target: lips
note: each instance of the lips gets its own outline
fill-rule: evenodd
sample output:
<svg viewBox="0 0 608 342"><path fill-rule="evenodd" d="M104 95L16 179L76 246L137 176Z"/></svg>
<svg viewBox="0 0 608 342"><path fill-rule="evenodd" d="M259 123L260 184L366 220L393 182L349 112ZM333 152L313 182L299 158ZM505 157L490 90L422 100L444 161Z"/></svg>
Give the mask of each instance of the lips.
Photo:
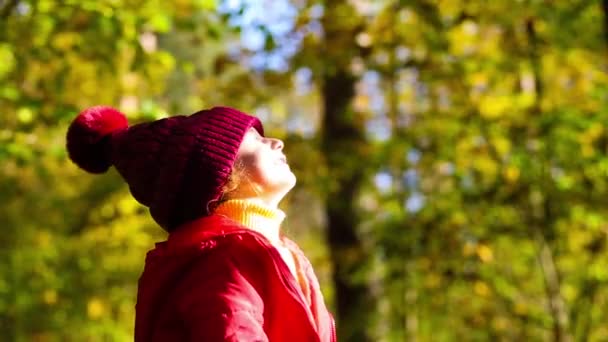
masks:
<svg viewBox="0 0 608 342"><path fill-rule="evenodd" d="M279 158L280 161L284 163L287 163L287 160L285 156L283 156Z"/></svg>

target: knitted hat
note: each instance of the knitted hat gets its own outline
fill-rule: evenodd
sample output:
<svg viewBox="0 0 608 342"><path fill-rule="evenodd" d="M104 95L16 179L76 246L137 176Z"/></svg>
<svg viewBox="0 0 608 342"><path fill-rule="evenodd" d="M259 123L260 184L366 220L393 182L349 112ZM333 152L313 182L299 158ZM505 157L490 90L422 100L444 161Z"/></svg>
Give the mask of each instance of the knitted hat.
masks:
<svg viewBox="0 0 608 342"><path fill-rule="evenodd" d="M208 202L219 199L230 174L240 145L246 132L253 126L263 136L263 126L257 118L228 107L216 107L198 112L189 116L176 116L146 123L129 126L125 115L110 107L98 106L83 110L71 124L67 133L67 150L72 161L84 170L93 173L105 173L112 164L128 184L132 195L139 202L148 207L154 220L167 231L171 231L183 223L208 214Z"/></svg>

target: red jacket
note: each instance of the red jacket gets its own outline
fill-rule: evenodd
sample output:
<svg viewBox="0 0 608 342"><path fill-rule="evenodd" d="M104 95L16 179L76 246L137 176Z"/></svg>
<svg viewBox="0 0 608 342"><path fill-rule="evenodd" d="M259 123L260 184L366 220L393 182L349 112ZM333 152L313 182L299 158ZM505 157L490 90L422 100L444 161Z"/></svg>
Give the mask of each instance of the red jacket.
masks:
<svg viewBox="0 0 608 342"><path fill-rule="evenodd" d="M298 283L276 249L260 234L246 228L229 219L217 215L200 219L180 228L148 253L145 268L139 282L138 296L136 308L135 341L249 341L330 342L336 340L334 320L326 309L317 279L308 260L299 252L311 291L311 306L307 304Z"/></svg>

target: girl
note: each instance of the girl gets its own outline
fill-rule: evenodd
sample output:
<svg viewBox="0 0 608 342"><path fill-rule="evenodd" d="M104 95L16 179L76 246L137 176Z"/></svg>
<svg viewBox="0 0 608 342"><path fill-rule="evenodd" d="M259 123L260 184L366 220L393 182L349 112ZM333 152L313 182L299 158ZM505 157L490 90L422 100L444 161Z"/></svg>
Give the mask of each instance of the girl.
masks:
<svg viewBox="0 0 608 342"><path fill-rule="evenodd" d="M282 151L282 141L264 136L262 124L258 119L231 108L216 107L187 116L178 116L130 126L123 114L110 107L92 107L80 113L70 126L67 135L67 148L71 159L84 170L94 173L104 173L112 164L127 183L134 198L149 208L153 219L169 233L167 241L159 243L148 253L144 270L139 282L136 310L135 341L336 341L334 321L326 307L310 263L296 245L281 234L280 227L285 214L276 206L295 184L296 180Z"/></svg>

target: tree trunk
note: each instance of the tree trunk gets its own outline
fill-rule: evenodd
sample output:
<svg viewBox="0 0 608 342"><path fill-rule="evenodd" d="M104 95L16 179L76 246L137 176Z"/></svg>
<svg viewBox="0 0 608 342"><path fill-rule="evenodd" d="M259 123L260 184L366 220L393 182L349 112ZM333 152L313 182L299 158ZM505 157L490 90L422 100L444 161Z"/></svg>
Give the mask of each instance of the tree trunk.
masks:
<svg viewBox="0 0 608 342"><path fill-rule="evenodd" d="M359 78L351 72L350 67L353 59L364 54L353 40L364 25L353 6L348 1L331 1L324 5L324 15L321 21L323 28L323 40L319 50L323 63L317 74L321 89L322 119L320 134L321 149L326 161L329 178L326 199L327 237L333 269L333 279L336 301L338 338L342 341L371 341L371 330L376 313L375 301L372 297L370 282L364 274L369 258L357 232L361 220L356 203L369 164L366 161L365 151L368 147L365 141L364 126L363 120L357 120L351 106L355 93L355 85ZM349 18L349 20L335 20L335 18Z"/></svg>
<svg viewBox="0 0 608 342"><path fill-rule="evenodd" d="M336 296L338 327L338 335L342 341L366 341L370 340L367 330L375 311L367 282L353 281L353 274L359 273L367 258L364 248L356 232L359 221L359 216L355 203L357 194L362 183L365 165L361 156L364 139L362 127L358 127L350 115L350 104L354 94L354 86L356 79L346 71L338 70L337 72L323 75L322 91L324 110L322 133L322 149L327 159L328 169L332 184L328 190L326 201L326 208L328 223L327 236L334 268L333 278Z"/></svg>

